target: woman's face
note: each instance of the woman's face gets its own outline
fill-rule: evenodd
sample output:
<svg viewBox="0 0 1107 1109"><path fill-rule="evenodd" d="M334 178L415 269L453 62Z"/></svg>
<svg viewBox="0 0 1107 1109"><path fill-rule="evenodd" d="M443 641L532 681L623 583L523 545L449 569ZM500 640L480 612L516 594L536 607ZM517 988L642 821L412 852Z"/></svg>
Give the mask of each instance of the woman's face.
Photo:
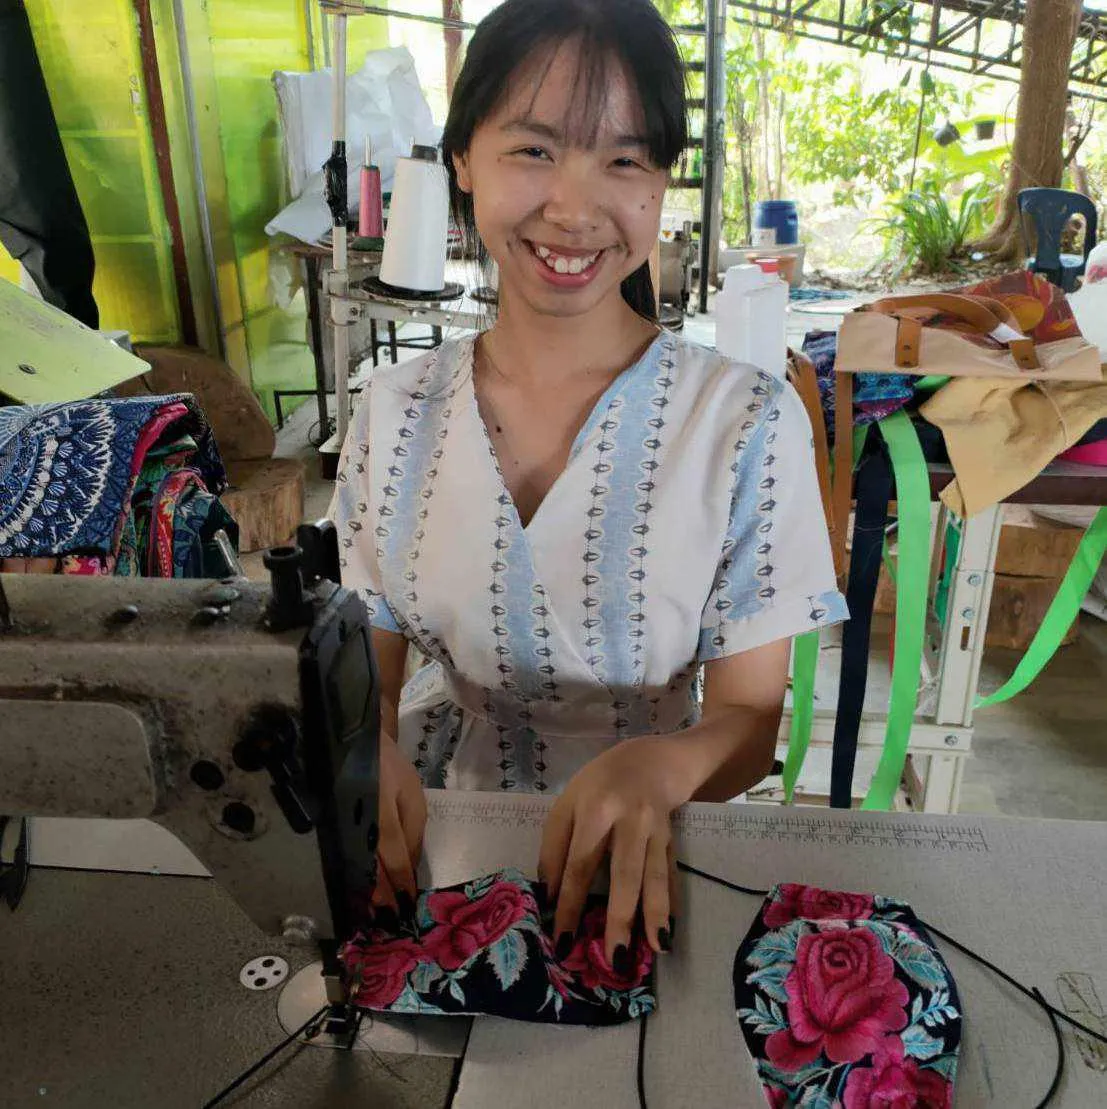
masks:
<svg viewBox="0 0 1107 1109"><path fill-rule="evenodd" d="M517 74L498 108L475 129L468 151L454 161L460 188L472 194L477 226L487 250L499 265L501 294L520 297L537 313L558 316L581 316L619 292L620 283L646 261L657 240L667 171L653 166L644 140L638 100L621 67L610 65L598 127L573 127L581 113L577 49L564 43L553 57L540 59Z"/></svg>

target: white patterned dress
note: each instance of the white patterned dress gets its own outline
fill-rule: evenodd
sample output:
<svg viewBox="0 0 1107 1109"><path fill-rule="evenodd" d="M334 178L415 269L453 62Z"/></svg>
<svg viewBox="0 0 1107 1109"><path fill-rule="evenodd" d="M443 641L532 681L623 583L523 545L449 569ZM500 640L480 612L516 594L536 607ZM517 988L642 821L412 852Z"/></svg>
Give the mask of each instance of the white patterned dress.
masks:
<svg viewBox="0 0 1107 1109"><path fill-rule="evenodd" d="M567 465L526 527L522 526L479 413L473 383L473 338L450 341L428 355L375 373L350 424L331 510L339 535L344 584L362 590L374 626L402 633L431 660L403 688L398 741L429 787L531 791L559 790L589 760L625 737L676 731L697 719L696 678L701 664L843 620L847 609L836 587L814 466L810 422L794 390L765 374L663 332L602 396L572 445Z"/></svg>

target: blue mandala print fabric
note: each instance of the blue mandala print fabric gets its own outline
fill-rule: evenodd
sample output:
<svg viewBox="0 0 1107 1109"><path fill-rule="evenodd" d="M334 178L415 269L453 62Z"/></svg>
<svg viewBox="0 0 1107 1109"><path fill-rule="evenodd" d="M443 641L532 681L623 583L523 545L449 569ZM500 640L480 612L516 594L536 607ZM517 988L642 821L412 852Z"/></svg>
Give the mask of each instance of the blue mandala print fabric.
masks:
<svg viewBox="0 0 1107 1109"><path fill-rule="evenodd" d="M184 394L160 397L82 400L45 405L0 407L0 557L45 557L76 553L110 555L117 548L135 484L152 430L159 428L159 415L176 407L182 414L165 429L173 436L189 435L193 454L189 464L197 469L210 493L222 492L227 480L210 427L192 396Z"/></svg>

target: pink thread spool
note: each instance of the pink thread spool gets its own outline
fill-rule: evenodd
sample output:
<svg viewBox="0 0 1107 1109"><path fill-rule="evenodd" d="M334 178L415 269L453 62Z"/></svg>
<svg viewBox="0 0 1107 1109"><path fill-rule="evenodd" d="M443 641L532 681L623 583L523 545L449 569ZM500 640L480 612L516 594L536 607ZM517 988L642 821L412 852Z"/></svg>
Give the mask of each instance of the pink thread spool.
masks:
<svg viewBox="0 0 1107 1109"><path fill-rule="evenodd" d="M371 164L370 140L367 135L365 146L365 160L361 170L360 182L359 223L358 231L359 237L372 238L380 238L384 236L382 194L380 172L378 167Z"/></svg>

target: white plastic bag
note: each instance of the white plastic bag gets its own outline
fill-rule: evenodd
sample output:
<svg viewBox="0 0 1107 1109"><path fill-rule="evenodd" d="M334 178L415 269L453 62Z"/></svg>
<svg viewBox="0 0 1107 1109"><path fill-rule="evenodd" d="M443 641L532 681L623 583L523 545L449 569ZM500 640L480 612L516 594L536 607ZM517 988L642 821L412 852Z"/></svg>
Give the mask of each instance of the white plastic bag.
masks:
<svg viewBox="0 0 1107 1109"><path fill-rule="evenodd" d="M369 52L361 68L347 76L346 136L348 163L348 193L351 217L356 215L359 193L357 185L366 135L371 141L373 162L380 168L383 191L390 191L397 157L409 154L413 143L436 145L441 135L422 91L411 54L405 47ZM289 190L295 199L265 226L269 236L284 232L306 242L317 242L331 226L331 218L323 197L322 165L331 154L332 136L333 73L330 69L306 73L276 71L273 80L277 96L287 163Z"/></svg>

